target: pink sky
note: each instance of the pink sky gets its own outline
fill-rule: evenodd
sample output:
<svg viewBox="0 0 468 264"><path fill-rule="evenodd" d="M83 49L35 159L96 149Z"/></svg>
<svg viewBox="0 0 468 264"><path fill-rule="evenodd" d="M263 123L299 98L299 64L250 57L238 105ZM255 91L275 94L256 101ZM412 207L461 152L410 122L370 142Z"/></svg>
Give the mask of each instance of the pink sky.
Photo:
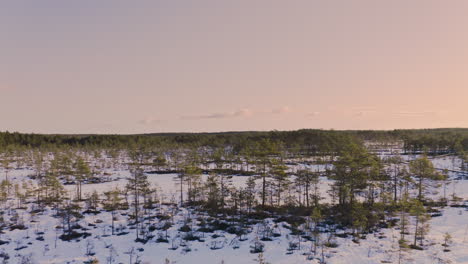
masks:
<svg viewBox="0 0 468 264"><path fill-rule="evenodd" d="M0 130L43 133L137 133L179 131L284 130L304 128L375 129L451 127L468 127L468 1L397 0L389 1L281 1L271 0L129 1L109 0L51 1L20 0L0 2Z"/></svg>

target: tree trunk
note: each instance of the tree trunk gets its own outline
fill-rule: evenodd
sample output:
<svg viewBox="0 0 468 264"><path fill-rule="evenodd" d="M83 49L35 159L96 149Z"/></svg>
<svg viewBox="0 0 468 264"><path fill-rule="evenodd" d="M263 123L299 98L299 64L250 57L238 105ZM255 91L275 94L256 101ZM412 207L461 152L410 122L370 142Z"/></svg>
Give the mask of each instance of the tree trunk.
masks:
<svg viewBox="0 0 468 264"><path fill-rule="evenodd" d="M416 220L415 229L414 241L413 245L416 246L417 238L418 230L419 220L419 216L416 216Z"/></svg>

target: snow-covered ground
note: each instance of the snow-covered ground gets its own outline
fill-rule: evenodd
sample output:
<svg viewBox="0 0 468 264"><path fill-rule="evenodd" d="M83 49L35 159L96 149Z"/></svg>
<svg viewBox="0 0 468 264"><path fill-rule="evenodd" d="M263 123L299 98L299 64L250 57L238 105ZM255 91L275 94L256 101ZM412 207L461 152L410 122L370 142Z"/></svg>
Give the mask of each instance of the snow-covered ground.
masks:
<svg viewBox="0 0 468 264"><path fill-rule="evenodd" d="M109 263L109 257L113 256L117 263L129 263L131 257L134 262L137 258L144 263L165 263L166 258L172 263L223 263L230 264L255 263L259 256L250 252L250 247L258 238L258 231L263 227L261 223L255 225L244 241L239 241L237 235L216 231L219 236L213 237L213 233L199 233L203 238L203 242L186 242L186 246L180 246L171 251L172 239L180 239L183 234L178 229L182 226L189 213L186 209L179 210L174 217L174 226L167 231L171 238L169 243L158 243L151 241L145 244L133 242L135 238L135 230L128 227L127 217L119 216L116 226L127 226L122 231L128 232L128 235L110 236L111 213L103 212L96 215L88 214L79 223L92 235L79 241L65 242L56 237L63 232L54 227L62 225L50 209L42 214L32 215L25 210L17 209L18 215L29 229L6 231L0 235L0 240L10 242L0 246L0 255L3 251L10 256L9 263L19 263L22 257L31 256L35 263L81 263L92 258L97 258L100 263ZM399 230L394 228L384 229L377 233L368 235L358 243L353 242L351 238L333 238L338 243L338 248L325 248L326 263L461 263L468 263L468 211L463 208L446 207L442 210L442 216L431 218L430 223L430 231L425 240L425 250L409 250L402 253L402 260L399 262L399 253L398 248ZM311 252L312 243L301 239L301 249L288 252L287 248L290 242L299 242L298 238L291 235L286 223L269 224L280 236L264 242L265 248L264 258L271 264L319 263L319 257L308 260L306 255ZM431 159L437 169L449 169L449 175L452 180L446 187L447 194L455 193L465 201L468 200L468 180L456 179L460 161L456 158L446 156ZM109 190L117 186L121 187L125 186L129 171L106 169L113 181L104 183L83 185L83 192L88 194L95 190L102 191ZM172 196L177 197L179 188L174 181L175 174L149 174L148 178L152 186L158 186L160 191L168 199ZM23 169L10 171L10 179L17 182L27 179L28 175L33 174L33 170ZM328 191L331 182L322 177L320 190L325 202L330 202ZM443 252L444 235L447 231L452 237L453 243L449 246L450 252ZM247 176L233 176L234 186L243 186L248 178ZM92 257L84 255L91 246L96 254ZM67 184L66 188L72 196L75 187ZM5 210L6 219L13 214L13 210ZM156 214L160 210L171 210L163 206L154 212ZM221 248L214 250L209 248L215 244ZM415 157L405 156L408 160ZM322 234L324 240L328 234ZM320 171L325 168L321 164ZM410 234L414 231L410 228Z"/></svg>

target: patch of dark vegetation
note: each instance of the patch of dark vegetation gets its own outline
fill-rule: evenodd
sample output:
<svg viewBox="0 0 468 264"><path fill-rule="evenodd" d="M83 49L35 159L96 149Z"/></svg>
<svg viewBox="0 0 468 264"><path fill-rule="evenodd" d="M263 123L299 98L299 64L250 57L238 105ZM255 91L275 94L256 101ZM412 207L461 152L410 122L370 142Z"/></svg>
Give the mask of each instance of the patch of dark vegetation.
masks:
<svg viewBox="0 0 468 264"><path fill-rule="evenodd" d="M210 227L214 230L219 230L223 231L227 230L230 226L229 224L223 221L217 220L215 220L209 223Z"/></svg>
<svg viewBox="0 0 468 264"><path fill-rule="evenodd" d="M18 225L13 225L9 227L10 231L19 230L25 230L28 228L25 225L21 224L16 224Z"/></svg>
<svg viewBox="0 0 468 264"><path fill-rule="evenodd" d="M145 244L149 241L147 238L138 238L134 240L135 242Z"/></svg>
<svg viewBox="0 0 468 264"><path fill-rule="evenodd" d="M156 240L156 243L169 243L169 240L166 238L162 237L158 237Z"/></svg>
<svg viewBox="0 0 468 264"><path fill-rule="evenodd" d="M191 232L189 233L188 233L182 238L186 241L200 241L200 237L195 235Z"/></svg>
<svg viewBox="0 0 468 264"><path fill-rule="evenodd" d="M21 251L19 250L25 249L28 247L26 246L21 246L14 249L16 251Z"/></svg>
<svg viewBox="0 0 468 264"><path fill-rule="evenodd" d="M457 208L468 208L468 204L454 204L450 205L450 207Z"/></svg>
<svg viewBox="0 0 468 264"><path fill-rule="evenodd" d="M213 233L215 230L209 227L204 226L206 227L201 227L197 230L198 232L209 233Z"/></svg>
<svg viewBox="0 0 468 264"><path fill-rule="evenodd" d="M8 263L8 261L10 258L9 254L5 252L0 252L0 259L4 260L3 261L3 263Z"/></svg>
<svg viewBox="0 0 468 264"><path fill-rule="evenodd" d="M96 215L101 213L101 211L97 210L86 210L81 213L85 214L89 214Z"/></svg>
<svg viewBox="0 0 468 264"><path fill-rule="evenodd" d="M433 213L429 215L433 218L436 217L440 217L444 215L441 213Z"/></svg>
<svg viewBox="0 0 468 264"><path fill-rule="evenodd" d="M411 245L409 246L411 249L420 250L425 250L421 247L416 245Z"/></svg>
<svg viewBox="0 0 468 264"><path fill-rule="evenodd" d="M291 215L287 215L289 216L281 216L274 219L275 224L276 223L285 222L292 226L298 226L304 223L305 223L305 219L303 217Z"/></svg>
<svg viewBox="0 0 468 264"><path fill-rule="evenodd" d="M92 235L91 234L86 232L80 232L72 231L65 234L60 235L59 238L64 241L68 241L75 240L80 238L84 238L83 239L88 237Z"/></svg>
<svg viewBox="0 0 468 264"><path fill-rule="evenodd" d="M325 247L332 248L337 248L338 246L339 245L335 242L325 242L324 245Z"/></svg>
<svg viewBox="0 0 468 264"><path fill-rule="evenodd" d="M338 233L334 235L337 237L344 238L346 238L348 237L348 233Z"/></svg>
<svg viewBox="0 0 468 264"><path fill-rule="evenodd" d="M171 218L171 216L162 214L159 214L155 216L157 217L157 218L162 221L165 220L170 220Z"/></svg>
<svg viewBox="0 0 468 264"><path fill-rule="evenodd" d="M260 242L256 242L251 246L250 253L255 254L264 252L264 246L266 246L262 243Z"/></svg>
<svg viewBox="0 0 468 264"><path fill-rule="evenodd" d="M179 231L184 232L188 232L192 231L191 227L187 225L184 225L180 227L179 230Z"/></svg>

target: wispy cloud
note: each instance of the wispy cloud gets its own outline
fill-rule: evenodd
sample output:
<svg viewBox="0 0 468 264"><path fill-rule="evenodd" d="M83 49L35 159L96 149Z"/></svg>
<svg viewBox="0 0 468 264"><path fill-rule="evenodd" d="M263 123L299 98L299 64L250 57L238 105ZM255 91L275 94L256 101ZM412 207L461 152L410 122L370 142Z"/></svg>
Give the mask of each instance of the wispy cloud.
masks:
<svg viewBox="0 0 468 264"><path fill-rule="evenodd" d="M230 112L214 113L203 115L185 115L180 117L180 119L187 120L209 119L224 119L228 118L245 117L249 117L253 115L253 111L249 109L241 109L236 111Z"/></svg>
<svg viewBox="0 0 468 264"><path fill-rule="evenodd" d="M270 113L275 114L281 114L288 113L292 112L291 108L287 106L283 106L279 108L276 108L270 111Z"/></svg>
<svg viewBox="0 0 468 264"><path fill-rule="evenodd" d="M361 117L368 116L368 115L377 113L377 111L373 110L361 110L356 112L355 111L354 116Z"/></svg>
<svg viewBox="0 0 468 264"><path fill-rule="evenodd" d="M268 116L269 115L279 115L293 112L291 108L287 106L282 106L282 107L266 110L254 110L247 108L243 108L235 111L227 112L220 112L201 115L183 115L178 119L186 120L190 120L213 119L219 119L242 118L247 118L256 115Z"/></svg>
<svg viewBox="0 0 468 264"><path fill-rule="evenodd" d="M402 117L419 117L432 116L436 116L437 114L437 112L433 111L399 111L397 112L393 112L393 116L394 115Z"/></svg>
<svg viewBox="0 0 468 264"><path fill-rule="evenodd" d="M164 121L164 120L153 117L147 117L143 119L138 121L139 124L144 125L152 125L160 123Z"/></svg>

